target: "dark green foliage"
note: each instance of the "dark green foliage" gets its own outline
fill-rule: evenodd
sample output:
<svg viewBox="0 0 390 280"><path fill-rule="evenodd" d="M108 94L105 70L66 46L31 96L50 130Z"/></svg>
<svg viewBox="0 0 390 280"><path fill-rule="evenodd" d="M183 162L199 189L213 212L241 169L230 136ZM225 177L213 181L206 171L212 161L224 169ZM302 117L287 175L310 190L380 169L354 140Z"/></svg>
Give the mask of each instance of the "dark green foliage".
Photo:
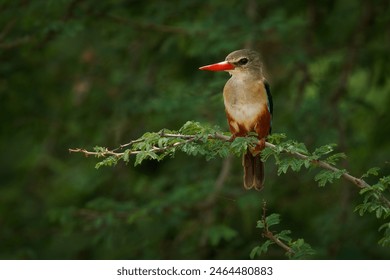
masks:
<svg viewBox="0 0 390 280"><path fill-rule="evenodd" d="M277 233L271 232L270 227L273 231L274 226L280 223L280 214L271 214L268 216L263 216L263 220L259 220L256 227L263 230L263 237L270 238L267 240L260 246L256 246L252 251L250 255L252 259L256 257L256 255L266 254L268 251L270 246L276 244L283 248L286 252L287 257L291 259L303 259L307 258L312 255L315 255L315 251L311 247L309 244L305 243L304 239L298 239L294 241L290 236L292 231L288 230L283 230Z"/></svg>
<svg viewBox="0 0 390 280"><path fill-rule="evenodd" d="M366 212L375 214L376 218L382 220L387 220L390 216L390 206L389 201L382 195L388 193L390 182L390 176L386 176L379 179L379 182L371 186L361 189L360 193L364 198L363 203L358 205L355 209L362 217ZM378 243L384 246L390 246L390 222L387 221L379 227L379 231L383 233L383 238L380 239ZM378 169L372 168L364 175L372 174L377 175Z"/></svg>
<svg viewBox="0 0 390 280"><path fill-rule="evenodd" d="M77 1L4 1L0 2L0 153L0 259L248 259L253 248L266 242L256 224L261 218L261 201L266 200L270 213L278 213L283 220L270 228L296 251L310 244L317 254L302 257L329 259L389 259L389 229L387 204L390 145L389 83L390 57L388 53L390 38L385 34L390 23L388 1L285 1L213 1ZM216 132L228 138L227 127L221 94L223 86L228 77L227 73L206 73L197 70L199 66L220 61L230 52L246 46L261 51L274 102L273 134L268 141L277 146L263 151L266 162L266 185L262 192L245 192L242 187L242 171L240 153L253 143L253 138L238 138L231 143L214 136ZM284 249L272 243L257 258L286 258ZM344 178L349 174L359 177L363 176L370 187L360 189ZM85 157L80 154L69 154L68 148L84 148L96 154ZM196 135L192 140L165 136L175 134ZM322 169L318 160L338 169ZM298 152L305 158L290 156ZM106 152L123 153L120 157Z"/></svg>
<svg viewBox="0 0 390 280"><path fill-rule="evenodd" d="M115 165L120 159L127 163L130 159L129 155L136 155L134 166L140 165L144 160L162 160L168 156L172 157L177 151L181 151L191 156L203 156L208 160L218 157L226 157L230 154L240 155L246 152L249 147L255 145L258 140L250 135L246 137L237 137L233 141L219 131L202 125L198 122L187 121L178 131L164 129L157 133L146 133L140 138L113 150L96 146L94 153L78 149L69 151L107 158L97 164L95 167ZM270 139L278 145L268 144L262 155L265 162L272 155L278 168L278 175L286 174L288 169L298 173L302 166L308 167L318 167L322 168L313 179L323 188L327 183L331 183L349 173L344 169L338 169L334 165L341 158L345 158L345 154L341 153L332 154L334 145L327 145L317 148L313 153L309 152L304 144L289 140L284 140L286 135L273 135ZM289 237L290 231L284 230L274 235L268 228L279 223L279 214L274 214L264 217L265 213L262 220L258 221L257 227L264 229L264 236L270 239L261 246L254 247L250 255L252 259L256 254L266 253L270 244L281 242L287 242L279 245L287 251L287 256L291 258L304 258L315 253L310 246L301 239L294 241ZM390 177L382 177L377 184L371 186L361 179L348 175L351 182L362 189L360 193L363 197L363 203L355 208L362 216L365 212L374 213L377 219L390 217L390 201L385 197L390 181ZM216 245L221 236L229 239L235 236L236 232L229 228L222 227L219 233L214 231L210 232L211 244ZM388 245L390 238L387 223L380 226L379 231L384 229L384 237L378 242L384 246ZM378 168L371 168L361 177L366 177L372 174L378 176Z"/></svg>

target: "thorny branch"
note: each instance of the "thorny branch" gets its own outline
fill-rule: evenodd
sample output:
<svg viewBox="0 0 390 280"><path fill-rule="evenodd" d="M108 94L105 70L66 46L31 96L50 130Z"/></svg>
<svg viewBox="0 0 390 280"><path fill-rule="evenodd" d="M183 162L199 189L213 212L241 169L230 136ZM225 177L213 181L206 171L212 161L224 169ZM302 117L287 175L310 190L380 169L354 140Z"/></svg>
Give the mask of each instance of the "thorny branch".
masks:
<svg viewBox="0 0 390 280"><path fill-rule="evenodd" d="M74 149L69 149L69 152L78 152L84 153L85 156L89 156L91 155L99 157L113 156L120 157L124 155L124 152L116 152L121 150L126 147L128 147L136 143L144 141L143 139L136 139L138 140L133 140L125 144L120 145L119 147L112 150L106 148L105 151L100 152L92 152L85 149L78 148ZM167 146L163 147L153 147L149 152L163 152L171 148L191 142L195 141L198 138L194 135L173 134L166 133L162 130L159 134L161 138L162 137L173 138L178 138L186 141L179 141ZM207 137L210 139L218 139L226 141L230 140L230 138L221 134L214 134ZM132 151L128 154L133 155L139 154L142 151Z"/></svg>
<svg viewBox="0 0 390 280"><path fill-rule="evenodd" d="M123 149L137 143L144 141L143 139L137 139L121 145L117 148L112 150L107 149L107 148L103 151L95 151L95 152L84 149L79 148L75 149L69 149L69 152L82 153L86 156L91 156L101 157L114 156L119 158L125 155ZM197 135L175 134L169 133L165 133L163 130L159 132L160 137L173 138L180 139L183 141L174 142L174 143L164 147L159 147L155 146L150 149L149 152L159 153L164 152L168 150L185 144L191 142L196 142L198 139ZM366 182L360 178L353 176L346 172L344 172L341 177L357 186L358 188L362 189L371 186ZM323 161L319 160L310 160L311 164L322 168L328 170L335 172L339 172L341 170ZM218 133L208 134L208 139L216 139L224 141L231 141L231 137ZM292 151L284 150L284 152L290 154L290 155L299 159L306 160L310 157L301 153ZM390 201L382 195L380 200L390 208ZM274 150L275 150L277 146L268 142L266 142L265 146ZM128 153L130 155L135 155L143 152L139 150L133 150Z"/></svg>
<svg viewBox="0 0 390 280"><path fill-rule="evenodd" d="M85 156L93 155L99 157L113 156L120 157L124 155L123 148L128 147L136 143L144 141L143 139L136 139L138 140L133 140L116 148L111 150L107 149L104 151L94 152L79 148L69 149L69 152L84 153ZM176 142L171 145L163 147L154 147L149 151L154 152L162 152L174 147L185 144L189 142L197 141L197 136L195 135L175 134L165 133L162 131L158 134L162 137L182 139L186 141L180 141ZM368 187L369 185L363 180L355 177L347 173L343 173L342 177L351 182L360 188ZM312 160L311 163L320 167L333 171L340 171L338 168L334 167L327 163L320 160ZM218 139L224 141L231 141L230 137L218 133L208 135L208 139ZM304 160L308 158L308 156L297 152L285 151L295 157ZM276 145L266 142L265 146L272 149L276 149ZM136 150L129 153L130 154L135 155L141 152Z"/></svg>

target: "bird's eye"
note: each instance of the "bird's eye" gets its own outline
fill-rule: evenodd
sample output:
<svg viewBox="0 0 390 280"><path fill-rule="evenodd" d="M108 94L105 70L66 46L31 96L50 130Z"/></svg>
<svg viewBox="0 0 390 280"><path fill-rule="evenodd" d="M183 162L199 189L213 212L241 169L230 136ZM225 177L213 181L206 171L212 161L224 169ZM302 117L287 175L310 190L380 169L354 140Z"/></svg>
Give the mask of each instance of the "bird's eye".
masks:
<svg viewBox="0 0 390 280"><path fill-rule="evenodd" d="M241 58L238 62L239 65L243 65L247 64L248 60L247 58Z"/></svg>

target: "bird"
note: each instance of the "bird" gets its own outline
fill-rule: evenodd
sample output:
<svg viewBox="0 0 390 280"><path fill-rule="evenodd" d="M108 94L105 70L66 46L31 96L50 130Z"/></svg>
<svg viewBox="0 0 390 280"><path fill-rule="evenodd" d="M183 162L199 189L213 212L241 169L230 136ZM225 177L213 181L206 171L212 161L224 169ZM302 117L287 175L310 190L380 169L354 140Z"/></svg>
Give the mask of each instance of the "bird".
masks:
<svg viewBox="0 0 390 280"><path fill-rule="evenodd" d="M253 147L249 147L242 157L242 164L244 169L243 184L245 189L250 189L261 190L264 186L264 162L262 161L260 153L265 148L266 138L271 132L272 127L273 105L272 97L269 84L264 76L262 63L259 52L249 49L241 49L229 53L224 61L200 67L199 70L218 71L227 71L231 76L224 86L223 95L225 111L230 131L232 135L230 139L232 141L237 137L244 137L253 132L257 133L258 143Z"/></svg>

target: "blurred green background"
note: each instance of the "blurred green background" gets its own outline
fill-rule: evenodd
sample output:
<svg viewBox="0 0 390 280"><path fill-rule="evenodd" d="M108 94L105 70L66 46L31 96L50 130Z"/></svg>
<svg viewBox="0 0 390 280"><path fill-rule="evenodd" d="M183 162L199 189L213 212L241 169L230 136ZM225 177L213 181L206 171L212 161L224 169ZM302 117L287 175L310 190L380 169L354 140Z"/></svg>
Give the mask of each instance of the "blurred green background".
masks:
<svg viewBox="0 0 390 280"><path fill-rule="evenodd" d="M199 66L221 61L232 51L247 47L261 51L274 99L273 131L305 143L312 150L321 145L334 143L349 156L340 165L358 177L373 166L382 167L381 175L389 174L390 96L390 5L389 1L324 0L320 1L305 0L283 1L270 0L162 1L119 0L107 1L75 0L22 1L0 0L0 113L1 123L0 154L0 259L248 259L251 249L265 241L255 223L260 219L263 200L267 201L268 211L282 214L281 229L291 229L293 238L304 238L316 251L316 259L390 259L389 249L379 246L378 220L368 216L361 217L352 211L361 200L356 187L343 180L320 189L312 178L316 172L308 170L277 176L274 162L270 159L266 165L266 186L263 192L245 191L242 187L242 166L239 158L212 160L178 154L173 158L159 163L150 161L137 167L121 164L96 170L97 159L69 153L68 148L103 146L114 147L139 137L145 132L179 128L188 120L217 125L227 132L222 97L223 86L228 78L228 74L197 71ZM262 258L285 258L283 250L275 247Z"/></svg>

